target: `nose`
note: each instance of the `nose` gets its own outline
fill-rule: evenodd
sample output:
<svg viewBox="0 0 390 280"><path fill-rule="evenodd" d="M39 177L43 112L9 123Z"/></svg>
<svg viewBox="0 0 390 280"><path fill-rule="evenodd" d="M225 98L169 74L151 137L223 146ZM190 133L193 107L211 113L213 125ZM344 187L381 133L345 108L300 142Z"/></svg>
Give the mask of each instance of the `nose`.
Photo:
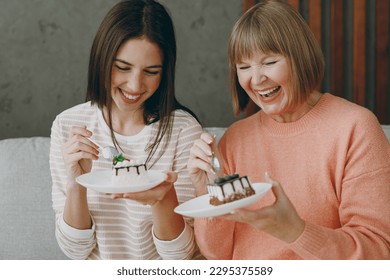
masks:
<svg viewBox="0 0 390 280"><path fill-rule="evenodd" d="M135 71L134 71L130 73L129 74L127 78L127 88L133 92L134 93L140 93L142 90L143 81L143 77L142 73Z"/></svg>
<svg viewBox="0 0 390 280"><path fill-rule="evenodd" d="M264 69L260 66L262 65L257 65L256 67L252 67L252 75L251 80L252 84L257 85L261 84L263 82L267 79L267 77L264 72Z"/></svg>

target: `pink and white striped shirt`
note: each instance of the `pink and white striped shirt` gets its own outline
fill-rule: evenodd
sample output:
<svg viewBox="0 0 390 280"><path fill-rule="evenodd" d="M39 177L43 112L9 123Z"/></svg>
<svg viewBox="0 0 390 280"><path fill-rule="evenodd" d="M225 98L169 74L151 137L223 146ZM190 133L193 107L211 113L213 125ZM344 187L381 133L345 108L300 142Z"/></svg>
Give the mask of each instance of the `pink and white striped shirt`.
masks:
<svg viewBox="0 0 390 280"><path fill-rule="evenodd" d="M56 216L56 236L59 246L67 256L73 259L188 259L194 257L196 247L191 219L186 219L186 226L182 233L175 240L167 241L158 240L153 233L151 207L126 199L111 199L109 195L88 190L87 195L89 209L93 223L92 230L79 230L71 227L65 223L62 216L66 197L66 188L67 182L66 171L61 152L61 145L68 139L70 130L74 126L85 126L93 132L92 140L103 146L112 144L109 127L104 120L101 110L87 102L73 107L58 115L52 125L50 155L50 164L52 179L52 198L53 206ZM177 109L174 113L174 118L171 138L162 156L151 169L164 171L171 170L178 173L178 179L174 186L180 203L196 197L186 166L189 156L189 152L194 140L199 138L202 131L200 124L189 113ZM147 154L145 147L151 138L155 136L158 126L158 122L145 127L141 132L134 136L115 135L126 156L141 162L145 161ZM111 162L101 159L93 161L92 171L97 170L111 168ZM162 144L155 154L158 155Z"/></svg>

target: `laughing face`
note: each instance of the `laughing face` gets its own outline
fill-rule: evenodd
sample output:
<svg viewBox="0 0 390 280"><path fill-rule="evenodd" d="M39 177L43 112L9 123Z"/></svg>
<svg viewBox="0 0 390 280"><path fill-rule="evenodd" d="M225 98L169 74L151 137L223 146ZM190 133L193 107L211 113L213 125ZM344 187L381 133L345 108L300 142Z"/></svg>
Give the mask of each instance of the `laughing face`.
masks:
<svg viewBox="0 0 390 280"><path fill-rule="evenodd" d="M119 49L117 53L113 64L112 71L111 93L113 101L113 111L126 112L142 111L144 102L156 91L160 83L162 74L163 56L161 51L157 44L151 42L144 38L138 38L126 41Z"/></svg>
<svg viewBox="0 0 390 280"><path fill-rule="evenodd" d="M290 68L287 60L284 56L280 55L269 54L269 55L262 54L260 55L245 59L236 64L238 79L241 86L252 100L267 114L272 116L275 119L279 119L283 120L285 116L290 114L287 107L289 99L288 91L291 86L290 81Z"/></svg>

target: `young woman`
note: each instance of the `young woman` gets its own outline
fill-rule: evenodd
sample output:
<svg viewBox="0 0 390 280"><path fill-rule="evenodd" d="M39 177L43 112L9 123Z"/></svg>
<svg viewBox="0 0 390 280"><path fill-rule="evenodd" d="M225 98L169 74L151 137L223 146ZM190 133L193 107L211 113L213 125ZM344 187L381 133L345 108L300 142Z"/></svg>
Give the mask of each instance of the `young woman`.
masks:
<svg viewBox="0 0 390 280"><path fill-rule="evenodd" d="M322 52L307 24L293 8L281 1L264 1L251 9L238 20L233 29L229 44L230 75L234 111L238 113L244 110L250 99L262 109L248 118L238 121L229 128L219 143L219 150L226 174L248 175L252 182L270 181L273 186L271 191L253 205L245 209L238 209L220 218L195 220L195 234L198 245L206 258L213 259L390 259L390 146L376 118L369 110L328 93L320 93L318 89L323 78L324 64ZM196 186L198 195L206 193L205 186L210 167L210 160L212 137L208 134L203 134L193 147L188 165L192 180Z"/></svg>
<svg viewBox="0 0 390 280"><path fill-rule="evenodd" d="M56 219L56 236L60 247L69 258L76 259L187 259L192 257L196 249L193 230L187 221L173 211L178 204L195 196L186 166L193 141L199 137L202 129L192 112L176 101L174 85L176 54L176 44L172 20L164 7L154 0L129 0L120 2L109 11L98 30L91 50L88 77L87 102L66 110L57 116L52 126L50 160L53 185L52 196ZM75 181L78 176L92 171L111 168L112 162L103 158L94 142L102 146L114 146L127 157L146 164L149 169L167 172L165 182L148 191L112 195L88 190Z"/></svg>

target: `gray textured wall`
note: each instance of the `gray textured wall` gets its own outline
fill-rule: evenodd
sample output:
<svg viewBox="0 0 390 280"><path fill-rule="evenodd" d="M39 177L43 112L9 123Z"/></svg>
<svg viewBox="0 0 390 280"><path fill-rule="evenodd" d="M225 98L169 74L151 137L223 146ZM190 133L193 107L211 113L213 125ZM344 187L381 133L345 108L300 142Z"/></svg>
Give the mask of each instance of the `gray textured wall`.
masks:
<svg viewBox="0 0 390 280"><path fill-rule="evenodd" d="M49 136L51 124L56 115L65 109L84 101L89 51L97 28L106 13L117 0L54 0L50 1L38 0L0 0L0 139L15 137ZM170 10L175 24L178 48L177 81L177 94L180 101L194 110L205 126L226 126L236 119L232 115L228 81L228 71L226 55L226 45L231 28L241 12L241 0L160 0Z"/></svg>

